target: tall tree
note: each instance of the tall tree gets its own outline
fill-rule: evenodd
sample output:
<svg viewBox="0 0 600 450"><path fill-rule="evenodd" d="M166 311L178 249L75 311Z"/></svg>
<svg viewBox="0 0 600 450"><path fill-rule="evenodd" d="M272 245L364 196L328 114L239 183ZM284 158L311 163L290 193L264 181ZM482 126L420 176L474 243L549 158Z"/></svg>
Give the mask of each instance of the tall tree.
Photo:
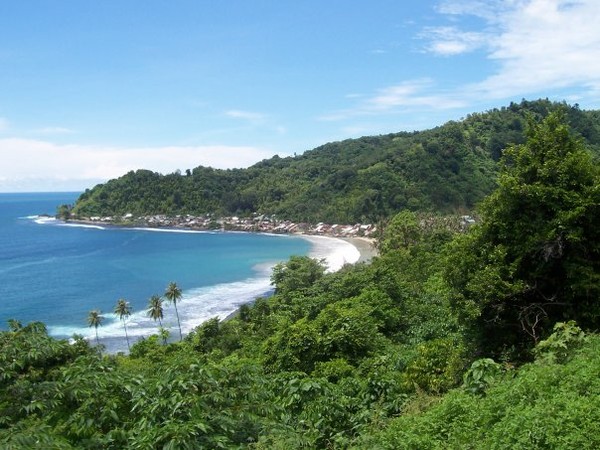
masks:
<svg viewBox="0 0 600 450"><path fill-rule="evenodd" d="M475 328L484 330L483 341L495 348L522 345L527 337L535 343L558 320L573 319L588 327L597 327L600 323L600 234L596 221L600 214L600 175L598 167L582 143L571 134L562 114L553 113L539 123L530 122L526 144L509 147L505 152L497 190L482 203L482 224L476 227L471 234L458 240L452 251L447 269L448 279L456 290L455 304L479 324Z"/></svg>
<svg viewBox="0 0 600 450"><path fill-rule="evenodd" d="M164 314L162 303L163 303L162 299L158 295L154 295L150 297L148 304L147 315L155 321L159 320L159 326L162 327L162 321Z"/></svg>
<svg viewBox="0 0 600 450"><path fill-rule="evenodd" d="M175 282L170 282L165 292L165 296L175 307L178 324L179 329L180 333L180 340L182 340L182 333L178 311L177 307L177 303L182 297L182 291Z"/></svg>
<svg viewBox="0 0 600 450"><path fill-rule="evenodd" d="M157 319L159 323L159 329L163 338L163 342L166 343L166 339L162 332L163 328L162 324L162 320L164 316L163 306L163 301L160 296L156 295L152 295L149 300L147 312L148 317L152 318L156 323Z"/></svg>
<svg viewBox="0 0 600 450"><path fill-rule="evenodd" d="M114 312L119 318L123 323L128 349L130 351L130 346L128 336L126 324L126 320L131 314L132 309L129 303L124 299L119 299L114 310Z"/></svg>
<svg viewBox="0 0 600 450"><path fill-rule="evenodd" d="M94 327L95 331L95 334L97 345L99 345L98 328L102 323L104 318L101 314L101 311L97 310L93 310L89 312L87 320L88 324L90 327Z"/></svg>

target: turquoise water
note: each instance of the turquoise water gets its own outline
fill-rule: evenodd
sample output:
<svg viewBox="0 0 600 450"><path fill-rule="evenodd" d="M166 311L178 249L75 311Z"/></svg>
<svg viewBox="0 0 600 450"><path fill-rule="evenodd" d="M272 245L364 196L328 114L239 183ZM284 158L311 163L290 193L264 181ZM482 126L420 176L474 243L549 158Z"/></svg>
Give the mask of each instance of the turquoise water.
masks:
<svg viewBox="0 0 600 450"><path fill-rule="evenodd" d="M36 193L32 194L0 194L0 328L6 329L7 320L16 319L25 324L31 321L43 321L55 337L68 337L75 333L92 336L85 319L91 309L99 309L105 314L105 321L99 332L104 344L115 349L122 349L122 326L111 313L117 300L123 297L131 303L134 313L128 323L128 332L136 338L156 332L156 325L144 315L149 296L162 293L169 282L174 280L184 291L184 297L178 305L184 333L208 318L216 316L224 317L241 305L269 292L270 267L294 254L309 254L311 243L296 237L241 233L176 232L76 226L38 217L41 213L54 214L57 205L74 202L78 193ZM165 325L176 331L174 309L165 308Z"/></svg>

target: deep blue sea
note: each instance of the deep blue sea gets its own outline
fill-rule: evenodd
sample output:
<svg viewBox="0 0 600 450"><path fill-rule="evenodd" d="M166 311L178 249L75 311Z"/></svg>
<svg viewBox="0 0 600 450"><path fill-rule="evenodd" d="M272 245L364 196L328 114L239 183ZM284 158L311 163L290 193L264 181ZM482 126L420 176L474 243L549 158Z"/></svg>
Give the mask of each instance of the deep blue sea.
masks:
<svg viewBox="0 0 600 450"><path fill-rule="evenodd" d="M87 315L91 309L100 309L106 318L99 330L100 339L110 352L125 349L122 325L112 313L118 299L124 298L130 302L134 312L128 323L128 333L135 338L156 333L156 324L146 317L145 311L149 297L155 294L162 295L168 283L173 280L183 289L184 297L178 304L184 333L212 316L225 317L239 306L269 292L270 269L275 263L286 260L293 254L309 254L312 243L299 237L243 233L166 231L75 226L38 216L42 214L54 215L57 205L74 203L79 193L20 193L16 194L0 194L0 329L7 329L7 319L16 319L25 324L31 321L43 321L48 327L50 334L57 337L71 337L74 333L92 336L94 331L87 327ZM166 306L164 324L177 334L174 309Z"/></svg>

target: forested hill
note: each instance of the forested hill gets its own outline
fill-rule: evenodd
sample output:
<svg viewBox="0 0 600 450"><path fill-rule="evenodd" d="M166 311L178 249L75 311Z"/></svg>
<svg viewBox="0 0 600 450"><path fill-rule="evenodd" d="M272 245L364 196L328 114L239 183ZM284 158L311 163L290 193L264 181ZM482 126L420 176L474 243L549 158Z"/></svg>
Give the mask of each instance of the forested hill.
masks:
<svg viewBox="0 0 600 450"><path fill-rule="evenodd" d="M104 355L99 339L87 341L76 335L71 341L51 339L43 322L24 324L10 319L8 331L0 331L0 449L287 449L600 449L600 227L600 166L567 127L564 114L557 112L531 125L524 144L507 148L500 163L496 189L479 204L480 221L463 233L448 226L447 217L433 215L423 221L418 213L404 210L391 219L379 237L380 255L367 264L348 265L330 274L318 260L299 255L275 266L271 275L274 294L240 307L238 315L228 320L210 319L182 337L174 325L179 318L174 300L181 288L170 282L163 296L151 296L146 311L156 322L156 334L132 344L129 355ZM129 304L121 298L115 310L122 320L126 344ZM87 322L97 332L107 314L92 309Z"/></svg>
<svg viewBox="0 0 600 450"><path fill-rule="evenodd" d="M540 100L511 103L508 107L470 115L460 121L452 121L433 129L419 132L405 132L347 140L326 144L299 156L283 158L275 156L246 169L220 170L202 166L180 173L163 175L146 170L131 171L122 177L97 186L81 195L73 209L74 214L82 216L137 214L199 214L236 215L256 212L272 214L297 221L341 223L370 222L390 217L400 210L453 212L468 211L494 188L498 161L504 148L511 143L523 143L527 117L539 118L556 109L563 109L575 135L581 136L595 154L600 154L600 111L584 111L575 106Z"/></svg>

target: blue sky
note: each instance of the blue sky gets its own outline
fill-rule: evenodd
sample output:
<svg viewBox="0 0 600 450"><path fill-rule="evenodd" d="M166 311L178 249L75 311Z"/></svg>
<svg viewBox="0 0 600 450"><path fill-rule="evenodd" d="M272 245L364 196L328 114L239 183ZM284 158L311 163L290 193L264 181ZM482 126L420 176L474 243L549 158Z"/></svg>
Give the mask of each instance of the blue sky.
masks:
<svg viewBox="0 0 600 450"><path fill-rule="evenodd" d="M460 1L336 0L275 1L271 0L102 0L22 0L0 2L0 191L79 190L140 167L165 173L204 165L222 168L245 167L276 154L286 157L331 141L368 135L429 128L470 113L506 105L511 101L544 97L580 104L583 109L600 107L600 3L596 0L464 0Z"/></svg>

